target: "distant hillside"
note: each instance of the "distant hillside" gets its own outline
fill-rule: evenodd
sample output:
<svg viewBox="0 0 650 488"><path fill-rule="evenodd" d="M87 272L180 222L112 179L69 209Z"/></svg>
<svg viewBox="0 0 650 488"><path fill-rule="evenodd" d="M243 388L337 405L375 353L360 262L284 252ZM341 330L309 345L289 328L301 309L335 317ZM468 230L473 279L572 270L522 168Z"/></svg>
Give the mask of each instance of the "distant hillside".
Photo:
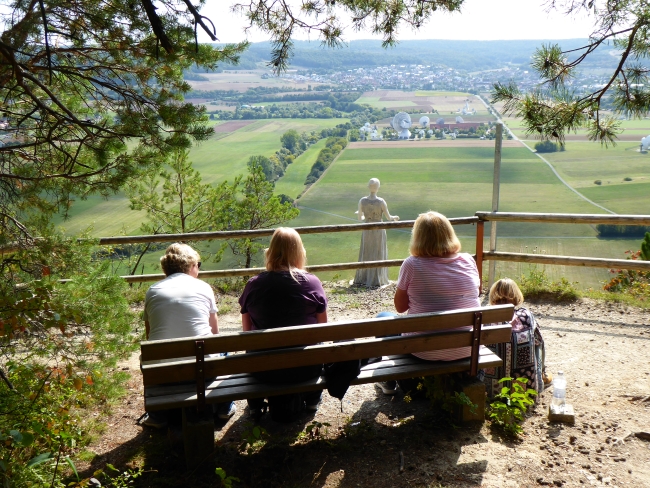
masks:
<svg viewBox="0 0 650 488"><path fill-rule="evenodd" d="M579 48L587 43L587 39L572 39L566 40L466 41L442 40L411 40L401 41L395 48L382 49L380 41L370 40L351 41L346 47L338 49L322 47L318 42L296 41L291 66L297 68L339 70L395 64L408 64L441 65L460 70L473 71L495 69L510 65L527 67L534 51L544 43L558 43L563 49L568 50ZM270 43L253 43L248 50L241 56L240 69L253 69L257 63L269 61L271 49ZM586 68L611 68L616 65L617 57L612 55L614 48L610 45L600 47L582 64Z"/></svg>

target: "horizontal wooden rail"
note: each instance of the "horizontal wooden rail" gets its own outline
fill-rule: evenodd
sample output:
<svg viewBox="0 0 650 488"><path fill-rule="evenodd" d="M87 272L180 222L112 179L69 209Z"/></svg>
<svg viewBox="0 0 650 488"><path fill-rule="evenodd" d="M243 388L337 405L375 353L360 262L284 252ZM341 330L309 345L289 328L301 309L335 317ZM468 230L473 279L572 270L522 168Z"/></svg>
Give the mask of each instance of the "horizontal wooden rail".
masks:
<svg viewBox="0 0 650 488"><path fill-rule="evenodd" d="M320 265L307 266L306 270L312 273L319 272L332 271L386 267L394 267L401 266L403 259L391 260L343 263ZM243 269L233 269L204 271L199 273L199 279L221 278L235 276L252 276L264 272L265 268L247 268ZM122 277L126 282L132 283L158 281L165 278L165 274L150 274L146 275L127 275Z"/></svg>
<svg viewBox="0 0 650 488"><path fill-rule="evenodd" d="M526 213L506 212L495 212L479 211L474 214L481 220L486 221L529 222L548 223L597 224L631 225L650 225L650 215L629 215L573 214Z"/></svg>
<svg viewBox="0 0 650 488"><path fill-rule="evenodd" d="M165 234L134 236L100 237L98 241L99 245L118 244L125 244L159 242L191 241L244 238L257 238L271 236L276 229L241 230L176 234ZM359 231L367 230L386 229L413 228L414 220L351 224L298 227L294 228L301 235L324 233ZM466 225L478 222L478 217L472 217L449 218L452 225Z"/></svg>
<svg viewBox="0 0 650 488"><path fill-rule="evenodd" d="M483 254L483 260L490 260L516 262L558 265L609 268L634 270L643 271L650 271L650 261L614 259L607 259L583 257L570 257L554 255L529 254L492 251L485 251Z"/></svg>

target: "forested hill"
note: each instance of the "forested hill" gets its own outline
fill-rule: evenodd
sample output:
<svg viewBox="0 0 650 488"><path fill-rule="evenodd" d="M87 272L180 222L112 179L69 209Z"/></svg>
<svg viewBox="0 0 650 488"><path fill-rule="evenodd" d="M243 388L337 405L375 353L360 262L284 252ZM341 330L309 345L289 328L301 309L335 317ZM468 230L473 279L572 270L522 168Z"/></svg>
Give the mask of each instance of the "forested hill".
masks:
<svg viewBox="0 0 650 488"><path fill-rule="evenodd" d="M327 48L316 42L296 41L293 58L291 64L293 68L327 69L339 70L363 67L371 67L394 64L398 65L407 64L440 65L461 70L471 71L495 69L514 65L526 68L535 49L546 43L557 43L565 50L577 49L587 44L587 39L571 39L567 40L464 41L450 40L408 40L400 42L396 47L383 49L380 41L370 40L351 41L345 48ZM271 49L269 42L251 44L250 48L242 56L238 68L251 69L256 67L256 63L269 61ZM585 68L613 68L616 64L615 47L608 45L600 47L581 64Z"/></svg>

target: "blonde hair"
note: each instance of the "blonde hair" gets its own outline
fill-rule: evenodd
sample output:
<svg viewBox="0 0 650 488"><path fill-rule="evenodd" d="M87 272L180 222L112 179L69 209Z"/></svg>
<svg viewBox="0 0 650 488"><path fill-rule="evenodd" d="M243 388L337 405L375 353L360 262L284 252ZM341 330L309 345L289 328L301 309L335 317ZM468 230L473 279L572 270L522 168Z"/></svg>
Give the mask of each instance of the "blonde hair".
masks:
<svg viewBox="0 0 650 488"><path fill-rule="evenodd" d="M265 266L268 271L275 271L288 270L295 280L295 272L302 273L307 261L305 249L299 235L293 228L281 227L276 229L273 235L268 249L265 250Z"/></svg>
<svg viewBox="0 0 650 488"><path fill-rule="evenodd" d="M410 254L417 257L442 257L459 252L461 249L461 245L449 220L443 215L437 212L431 211L419 215L414 224L410 244Z"/></svg>
<svg viewBox="0 0 650 488"><path fill-rule="evenodd" d="M517 306L523 303L524 299L523 295L518 286L512 279L506 278L499 280L492 285L489 294L489 301L491 305L510 304Z"/></svg>
<svg viewBox="0 0 650 488"><path fill-rule="evenodd" d="M166 250L165 255L160 258L160 263L163 271L166 276L177 273L188 273L192 266L200 261L200 255L189 245L178 243L173 243Z"/></svg>

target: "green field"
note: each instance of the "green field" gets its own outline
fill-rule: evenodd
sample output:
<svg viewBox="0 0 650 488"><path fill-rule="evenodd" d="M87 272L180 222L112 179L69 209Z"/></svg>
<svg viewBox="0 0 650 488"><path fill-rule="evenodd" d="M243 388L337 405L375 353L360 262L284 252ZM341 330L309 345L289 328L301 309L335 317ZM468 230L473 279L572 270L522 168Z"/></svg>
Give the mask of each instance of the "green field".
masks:
<svg viewBox="0 0 650 488"><path fill-rule="evenodd" d="M432 209L439 211L450 217L472 216L477 210L491 209L493 160L494 152L492 148L379 148L346 149L324 176L299 202L302 208L301 215L290 225L297 226L350 223L355 217L358 199L367 193L367 181L372 177L380 178L382 185L379 194L386 199L391 213L399 215L402 220L415 219L419 213ZM503 148L500 211L579 213L603 213L599 209L579 198L558 181L546 164L525 148ZM529 224L499 223L499 250L524 252L523 247L527 245L532 249L536 246L546 254L563 254L622 258L624 251L634 246L630 241L605 241L597 239L595 230L589 225ZM353 232L315 236L304 236L310 263L317 264L352 261L357 260L360 236ZM554 277L565 276L588 286L594 286L607 277L607 270L554 267L548 271ZM389 257L399 258L408 256L409 231L388 231ZM471 253L475 248L475 228L470 225L456 228L465 249ZM514 276L526 271L528 265L498 264L498 272ZM352 278L353 272L324 273L323 278ZM395 279L398 271L396 267L390 271L391 279Z"/></svg>
<svg viewBox="0 0 650 488"><path fill-rule="evenodd" d="M354 223L358 199L367 194L367 182L372 176L381 179L380 196L386 199L391 213L406 221L431 208L452 217L472 216L476 211L491 209L494 148L487 147L418 147L405 142L404 147L381 147L346 149L323 176L299 201L302 215L288 224L294 227ZM638 153L638 143L623 142L608 150L595 143L567 141L566 151L543 155L565 180L588 198L618 213L647 214L650 207L650 155ZM231 133L222 133L192 149L191 158L206 182L218 183L245 172L247 159L253 154L272 155L280 146L280 136L289 129L304 131L319 130L343 122L338 119L287 119L283 120L260 120ZM548 166L528 149L507 147L503 149L500 200L500 211L576 213L604 213L600 209L581 199L558 181ZM639 248L636 240L598 239L595 229L587 225L498 223L498 250L565 255L623 258L626 250ZM136 234L143 214L128 209L128 200L119 195L106 200L96 197L76 202L71 213L72 219L61 223L70 234L94 226L93 235ZM360 238L359 232L304 236L310 264L357 261ZM276 185L276 192L295 197L304 190L304 180L325 141L320 141L296 159ZM564 277L585 287L598 287L609 275L606 269L549 266L546 271L554 279ZM409 230L388 231L389 258L402 258L408 255ZM236 261L227 254L219 264L210 264L209 251L216 249L216 243L201 243L199 247L205 257L206 269L233 267ZM497 263L497 275L518 277L530 269L530 264ZM475 252L475 226L460 226L456 230L466 251ZM144 258L145 272L157 272L158 251ZM322 279L352 279L354 271L322 274ZM389 277L396 280L398 269L392 268ZM630 130L643 130L638 120Z"/></svg>
<svg viewBox="0 0 650 488"><path fill-rule="evenodd" d="M219 183L226 180L231 180L238 175L245 173L248 159L253 155L261 155L270 156L281 147L280 138L287 130L292 129L303 132L333 127L338 124L346 122L346 119L273 119L256 121L230 134L217 134L212 138L192 148L190 155L194 168L200 172L205 183ZM97 196L84 201L75 202L71 210L69 220L57 219L55 223L63 226L68 233L78 233L86 230L92 226L92 236L108 236L122 233L137 234L144 213L129 210L129 200L119 193L105 201ZM302 189L289 195L295 197ZM309 167L302 178L302 182L309 171Z"/></svg>
<svg viewBox="0 0 650 488"><path fill-rule="evenodd" d="M305 152L295 159L293 163L287 167L285 174L279 180L276 184L275 189L275 194L285 194L295 199L302 193L305 188L304 182L317 158L320 151L325 147L326 139L323 139L308 148Z"/></svg>

